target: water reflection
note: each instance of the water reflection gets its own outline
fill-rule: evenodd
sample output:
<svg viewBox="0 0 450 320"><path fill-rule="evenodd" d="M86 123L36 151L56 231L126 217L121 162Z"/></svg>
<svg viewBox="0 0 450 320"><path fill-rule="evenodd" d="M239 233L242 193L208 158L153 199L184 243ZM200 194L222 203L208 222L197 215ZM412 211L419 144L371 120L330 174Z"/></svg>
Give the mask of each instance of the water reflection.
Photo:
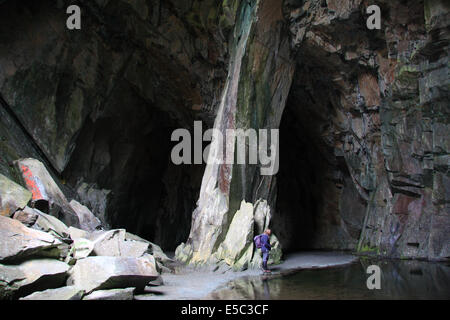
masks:
<svg viewBox="0 0 450 320"><path fill-rule="evenodd" d="M270 289L268 281L268 277L262 279L263 286L264 292L264 294L263 299L267 300L271 298L270 293Z"/></svg>
<svg viewBox="0 0 450 320"><path fill-rule="evenodd" d="M362 260L349 266L320 270L305 270L288 276L269 276L265 275L238 279L231 282L225 287L210 294L206 299L255 299L259 300L280 299L290 300L295 299L450 299L450 264L415 261L393 260L376 261ZM365 272L370 264L377 264L381 270L381 290L367 290L366 282L369 275Z"/></svg>

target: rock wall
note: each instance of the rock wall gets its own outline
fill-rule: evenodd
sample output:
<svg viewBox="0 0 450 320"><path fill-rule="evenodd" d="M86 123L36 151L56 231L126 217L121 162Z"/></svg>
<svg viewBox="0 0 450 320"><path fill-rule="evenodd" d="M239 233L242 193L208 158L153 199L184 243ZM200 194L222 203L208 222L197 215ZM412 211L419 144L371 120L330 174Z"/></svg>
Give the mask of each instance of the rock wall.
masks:
<svg viewBox="0 0 450 320"><path fill-rule="evenodd" d="M447 258L449 253L448 236L449 221L448 198L448 188L443 181L448 179L448 82L448 6L439 1L433 1L400 3L380 2L383 23L380 31L367 30L361 22L367 2L361 1L349 1L344 5L328 1L326 7L314 2L305 2L302 7L291 10L291 30L295 36L292 43L299 48L299 58L308 62L306 67L309 73L327 72L328 98L333 115L327 120L328 126L320 134L326 136L324 141L338 158L343 156L348 170L360 197L366 202L366 212L359 239L353 235L353 242L337 246L352 249L358 239L358 251L392 257L438 259ZM336 221L327 224L342 225L344 230L349 227L347 208L341 207ZM316 247L328 247L335 236L326 231L320 233ZM330 210L323 210L322 215L330 215ZM301 19L303 12L312 13ZM319 95L310 90L314 99Z"/></svg>
<svg viewBox="0 0 450 320"><path fill-rule="evenodd" d="M239 9L240 15L234 31L233 51L231 55L228 77L214 126L226 137L226 129L249 129L276 128L280 120L282 112L289 90L295 64L290 52L288 37L282 35L284 31L282 20L282 7L280 1L255 1L241 3ZM198 264L223 259L232 265L244 255L247 263L253 256L252 252L242 251L229 257L220 250L214 254L222 242L230 238L227 233L234 231L230 227L236 217L242 199L255 203L258 198L269 199L273 176L260 176L259 165L233 165L214 161L221 153L217 139L213 138L209 155L211 163L207 165L203 178L198 205L194 212L190 236L187 242L176 249L179 260ZM234 158L234 141L223 141L226 148L224 157ZM250 223L247 245L252 244L253 234L253 223ZM238 262L239 267L245 266L245 262Z"/></svg>
<svg viewBox="0 0 450 320"><path fill-rule="evenodd" d="M200 200L194 214L190 238L178 248L179 259L193 263L211 262L216 257L214 253L228 235L228 229L242 199L255 203L259 199L266 199L271 204L273 229L287 248L325 248L357 250L361 253L400 258L446 259L449 255L448 164L448 83L448 5L441 1L381 2L382 26L380 31L367 29L365 25L367 1L284 1L258 1L240 6L243 13L251 8L254 20L247 22L250 36L241 38L239 25L235 30L236 50L246 51L232 60L227 85L237 83L237 93L225 90L223 99L226 111L220 109L215 128L278 128L284 108L289 117L281 127L281 135L290 136L280 143L288 145L280 155L279 188L275 177L261 178L253 166L210 166L205 172ZM222 258L230 264L242 265L241 256L229 262L231 256ZM283 161L292 164L283 172ZM240 70L236 71L236 63L239 59Z"/></svg>
<svg viewBox="0 0 450 320"><path fill-rule="evenodd" d="M67 31L65 22L67 18L64 3L51 1L33 2L1 1L1 17L0 68L1 117L0 166L3 173L19 182L18 174L10 163L18 158L31 157L43 161L60 184L69 186L65 191L93 209L106 226L126 227L169 248L173 248L188 236L191 214L197 197L203 168L168 165L171 147L170 134L174 129L183 127L191 130L194 119L203 119L206 127L212 122L225 75L224 63L227 59L227 38L234 21L234 2L201 1L79 1L82 12L82 29L78 31Z"/></svg>
<svg viewBox="0 0 450 320"><path fill-rule="evenodd" d="M347 0L157 1L78 1L83 9L83 30L70 32L65 27L66 14L62 2L0 1L0 173L18 183L22 180L12 161L30 157L42 161L65 196L88 206L106 227L125 228L161 245L165 250L177 248L178 259L191 263L225 263L240 269L259 262L251 243L252 236L267 226L273 228L277 262L282 252L304 249L343 249L396 258L448 259L449 255L449 183L448 34L449 9L446 1L376 1L381 8L381 30L369 30L366 26L368 0ZM277 176L260 176L261 165L238 165L220 164L174 166L170 161L171 131L181 127L192 131L193 120L203 120L204 129L214 127L223 133L228 129L280 129L280 169ZM209 155L212 160L220 155L218 140L213 139ZM246 236L234 238L238 221L247 225ZM226 141L228 155L235 157L234 142ZM239 252L229 251L235 239Z"/></svg>

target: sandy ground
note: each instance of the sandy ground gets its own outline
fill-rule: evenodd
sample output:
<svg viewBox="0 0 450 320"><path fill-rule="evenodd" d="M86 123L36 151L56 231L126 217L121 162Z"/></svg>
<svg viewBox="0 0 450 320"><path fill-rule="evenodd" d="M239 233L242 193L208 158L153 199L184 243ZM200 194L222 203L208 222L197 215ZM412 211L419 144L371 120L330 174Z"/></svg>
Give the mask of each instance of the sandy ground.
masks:
<svg viewBox="0 0 450 320"><path fill-rule="evenodd" d="M156 300L201 299L205 297L213 291L225 285L230 281L243 276L254 276L263 274L260 270L253 269L240 272L227 271L225 272L215 272L209 271L195 270L186 267L178 269L175 274L162 274L164 285L149 288L148 293L136 296L136 300ZM336 252L304 252L286 255L284 262L278 265L273 266L269 266L275 275L292 273L299 270L318 268L325 268L344 265L357 261L358 258L348 253Z"/></svg>

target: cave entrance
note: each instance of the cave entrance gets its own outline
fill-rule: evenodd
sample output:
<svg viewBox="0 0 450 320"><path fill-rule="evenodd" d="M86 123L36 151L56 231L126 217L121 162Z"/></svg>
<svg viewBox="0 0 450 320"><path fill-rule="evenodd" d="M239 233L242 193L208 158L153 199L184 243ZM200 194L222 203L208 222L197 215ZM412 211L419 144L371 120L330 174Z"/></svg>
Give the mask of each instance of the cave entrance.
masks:
<svg viewBox="0 0 450 320"><path fill-rule="evenodd" d="M101 116L96 119L88 118L77 139L76 147L65 171L64 176L78 192L79 201L93 209L94 213L110 228L123 228L130 232L159 245L164 251L172 251L189 236L192 212L198 198L204 166L200 165L174 165L171 160L171 151L176 142L171 142L171 134L175 129L182 128L193 130L189 125L191 117L184 118L142 98L136 93L132 86L124 81L105 104ZM105 208L101 208L95 196L101 190L110 190Z"/></svg>
<svg viewBox="0 0 450 320"><path fill-rule="evenodd" d="M309 59L303 58L308 64L298 64L280 125L280 144L279 171L277 175L277 196L275 212L271 221L272 229L279 239L284 252L290 252L311 249L354 249L358 241L365 213L365 204L359 195L350 176L341 146L345 137L345 123L340 123L336 107L340 92L327 76L329 72L324 65L310 57Z"/></svg>
<svg viewBox="0 0 450 320"><path fill-rule="evenodd" d="M314 237L317 227L317 216L324 199L323 189L328 165L320 149L318 138L319 127L322 123L321 115L315 114L313 109L308 109L307 102L313 102L312 97L301 87L293 86L290 93L282 118L280 126L280 165L277 177L277 192L276 213L271 227L279 239L284 252L289 252L312 248L314 244Z"/></svg>

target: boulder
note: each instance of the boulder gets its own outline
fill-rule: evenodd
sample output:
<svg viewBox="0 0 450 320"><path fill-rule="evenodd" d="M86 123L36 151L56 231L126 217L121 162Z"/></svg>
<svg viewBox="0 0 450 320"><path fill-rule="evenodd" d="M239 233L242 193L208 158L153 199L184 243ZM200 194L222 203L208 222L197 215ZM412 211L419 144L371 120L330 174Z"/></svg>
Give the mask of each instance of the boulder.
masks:
<svg viewBox="0 0 450 320"><path fill-rule="evenodd" d="M181 243L176 249L175 254L176 260L183 263L189 263L190 260L193 254L193 249L191 244L187 243Z"/></svg>
<svg viewBox="0 0 450 320"><path fill-rule="evenodd" d="M59 245L57 247L59 251L59 255L58 259L62 261L63 261L66 259L70 252L71 246L70 244L66 243L67 241L67 239L64 239L64 241L66 241Z"/></svg>
<svg viewBox="0 0 450 320"><path fill-rule="evenodd" d="M149 264L159 273L160 273L160 269L156 260L153 256L147 253L140 258L145 259L146 259Z"/></svg>
<svg viewBox="0 0 450 320"><path fill-rule="evenodd" d="M16 160L14 163L20 171L25 184L28 189L32 194L32 202L38 208L46 207L47 212L59 217L66 225L78 227L79 225L79 220L77 215L62 192L45 167L43 163L35 159L29 158Z"/></svg>
<svg viewBox="0 0 450 320"><path fill-rule="evenodd" d="M125 240L125 229L117 229L117 230L101 231L96 231L90 234L87 234L87 238L77 237L74 240L66 262L72 263L76 260L84 258L90 255L99 256L124 257L136 258L141 257L146 254L149 248L149 243L143 241Z"/></svg>
<svg viewBox="0 0 450 320"><path fill-rule="evenodd" d="M262 200L260 199L255 203L254 216L255 224L255 228L256 234L261 234L265 231L264 230L268 228L270 221L271 217L270 208L266 200Z"/></svg>
<svg viewBox="0 0 450 320"><path fill-rule="evenodd" d="M71 200L70 205L74 211L77 215L80 222L80 228L87 231L94 231L100 228L101 228L101 221L85 206L81 204L75 200Z"/></svg>
<svg viewBox="0 0 450 320"><path fill-rule="evenodd" d="M95 216L99 218L103 226L109 228L107 221L106 213L108 204L110 197L111 190L101 189L97 188L96 184L89 184L82 182L77 189L77 193L80 200L83 204L89 207Z"/></svg>
<svg viewBox="0 0 450 320"><path fill-rule="evenodd" d="M72 244L71 248L66 258L66 262L70 264L73 264L76 260L85 258L89 256L92 252L94 248L94 243L91 241L87 239L81 238L77 238Z"/></svg>
<svg viewBox="0 0 450 320"><path fill-rule="evenodd" d="M94 254L98 256L113 256L117 257L121 255L120 252L120 244L125 241L125 229L114 229L116 230L103 231L99 231L92 233L90 239L94 244Z"/></svg>
<svg viewBox="0 0 450 320"><path fill-rule="evenodd" d="M27 206L22 210L16 211L13 216L13 219L20 221L23 224L28 227L29 227L33 226L36 222L38 218L38 216L37 212L33 209Z"/></svg>
<svg viewBox="0 0 450 320"><path fill-rule="evenodd" d="M233 218L224 241L219 248L216 255L218 259L222 259L229 265L235 265L239 260L239 265L235 268L245 268L245 264L250 261L253 251L253 228L254 224L253 213L253 203L248 203L242 200L240 209L235 214Z"/></svg>
<svg viewBox="0 0 450 320"><path fill-rule="evenodd" d="M7 217L0 216L0 262L5 263L15 262L16 261L33 256L46 257L59 257L60 252L57 246L61 244L61 242L53 236L41 231L28 228L18 221Z"/></svg>
<svg viewBox="0 0 450 320"><path fill-rule="evenodd" d="M149 288L156 286L160 286L164 285L164 282L162 276L160 276L162 275L158 276L158 278L154 280L149 282L148 286L146 287L146 291L148 287Z"/></svg>
<svg viewBox="0 0 450 320"><path fill-rule="evenodd" d="M25 280L25 275L23 271L19 267L13 266L7 266L0 264L0 300L10 299L14 297L14 293L20 288L21 282Z"/></svg>
<svg viewBox="0 0 450 320"><path fill-rule="evenodd" d="M56 236L57 237L65 238L69 237L68 227L65 224L55 217L44 213L36 209L34 209L38 216L36 222L33 226L34 229L38 229Z"/></svg>
<svg viewBox="0 0 450 320"><path fill-rule="evenodd" d="M33 292L53 288L57 288L64 285L68 276L69 265L60 261L52 259L37 259L24 262L18 265L10 266L0 264L0 298L11 297L22 297L30 294Z"/></svg>
<svg viewBox="0 0 450 320"><path fill-rule="evenodd" d="M131 240L148 243L149 253L158 261L164 264L164 263L173 262L173 259L170 259L163 251L159 246L155 244L136 235L126 232L125 237L126 240Z"/></svg>
<svg viewBox="0 0 450 320"><path fill-rule="evenodd" d="M273 233L270 237L269 241L271 245L271 249L268 262L270 264L278 264L281 262L282 254L282 248L280 243L277 237Z"/></svg>
<svg viewBox="0 0 450 320"><path fill-rule="evenodd" d="M75 240L79 238L89 238L89 232L73 227L69 227L68 230L69 235L72 240Z"/></svg>
<svg viewBox="0 0 450 320"><path fill-rule="evenodd" d="M95 291L88 295L83 298L83 300L133 300L134 296L134 292L135 288L124 288L126 289L121 289L101 290Z"/></svg>
<svg viewBox="0 0 450 320"><path fill-rule="evenodd" d="M20 299L21 300L79 300L83 297L84 291L77 288L73 286L68 286L54 289L49 289L42 291L35 292L27 296Z"/></svg>
<svg viewBox="0 0 450 320"><path fill-rule="evenodd" d="M164 273L173 273L174 271L174 270L168 267L167 267L160 262L158 261L156 261L157 270L161 273L163 274Z"/></svg>
<svg viewBox="0 0 450 320"><path fill-rule="evenodd" d="M159 275L154 266L148 259L144 258L104 257L106 256L92 256L77 261L75 265L70 272L70 276L67 283L69 285L73 285L84 290L89 293L95 290L105 289L124 288L134 287L141 291L151 281L156 279Z"/></svg>
<svg viewBox="0 0 450 320"><path fill-rule="evenodd" d="M145 241L127 240L126 237L126 233L124 229L117 229L113 230L98 232L94 232L91 237L94 244L94 248L93 253L98 256L111 256L132 257L136 258L140 257L146 253L149 248L149 242Z"/></svg>
<svg viewBox="0 0 450 320"><path fill-rule="evenodd" d="M51 234L57 237L65 238L69 237L69 232L68 228L65 224L55 217L44 213L37 209L26 207L22 210L18 211L13 215L13 219L17 220L21 222L25 225L34 229L46 232Z"/></svg>
<svg viewBox="0 0 450 320"><path fill-rule="evenodd" d="M6 177L0 173L0 215L10 217L16 210L25 208L29 201L31 200L32 194L21 186L10 180Z"/></svg>
<svg viewBox="0 0 450 320"><path fill-rule="evenodd" d="M137 258L143 256L147 252L149 248L149 244L145 242L129 240L124 240L124 241L120 243L120 256L125 257L133 257Z"/></svg>
<svg viewBox="0 0 450 320"><path fill-rule="evenodd" d="M150 241L149 246L150 250L149 250L152 255L157 261L163 263L161 264L166 264L170 262L173 262L173 259L169 258L163 251L159 246L151 242Z"/></svg>
<svg viewBox="0 0 450 320"><path fill-rule="evenodd" d="M150 243L149 241L138 236L129 232L126 232L125 235L125 239L128 240L140 241Z"/></svg>

